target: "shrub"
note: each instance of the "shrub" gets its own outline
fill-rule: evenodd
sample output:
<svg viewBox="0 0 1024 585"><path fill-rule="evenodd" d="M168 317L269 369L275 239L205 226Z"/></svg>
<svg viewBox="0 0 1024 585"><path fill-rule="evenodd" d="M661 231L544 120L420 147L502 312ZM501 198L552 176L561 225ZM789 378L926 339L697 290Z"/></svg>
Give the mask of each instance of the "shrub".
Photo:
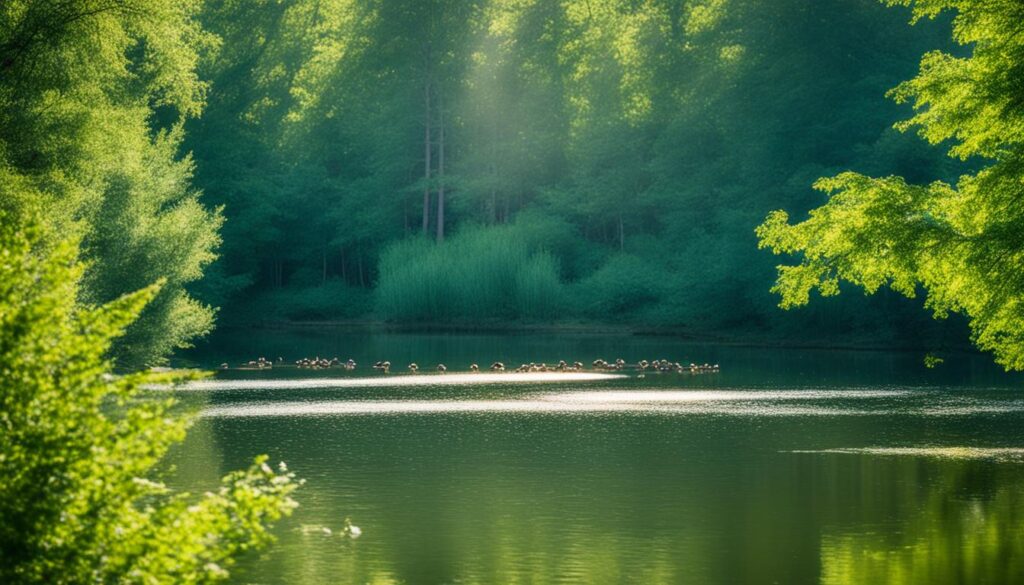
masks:
<svg viewBox="0 0 1024 585"><path fill-rule="evenodd" d="M19 230L9 216L0 218L0 583L140 583L211 583L226 579L233 557L269 541L268 524L289 513L296 504L289 496L298 484L290 473L274 471L260 458L247 470L228 475L218 490L196 497L172 491L146 477L172 444L183 439L189 420L172 412L173 401L143 392L143 385L175 381L176 376L148 372L118 377L109 375L110 364L102 356L158 290L155 285L95 309L76 305L82 268L77 261L77 247L68 241L42 247L37 227Z"/></svg>
<svg viewBox="0 0 1024 585"><path fill-rule="evenodd" d="M517 237L511 226L474 229L458 234L441 244L418 238L397 242L384 251L379 266L379 280L376 292L376 310L382 317L395 320L453 322L480 320L537 319L555 316L563 306L563 288L553 256L544 252L531 252L528 243Z"/></svg>

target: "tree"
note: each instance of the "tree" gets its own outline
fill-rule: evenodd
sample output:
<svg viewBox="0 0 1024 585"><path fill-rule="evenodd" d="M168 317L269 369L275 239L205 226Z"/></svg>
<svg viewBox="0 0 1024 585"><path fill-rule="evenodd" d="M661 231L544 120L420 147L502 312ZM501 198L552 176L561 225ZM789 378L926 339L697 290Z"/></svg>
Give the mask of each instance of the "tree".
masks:
<svg viewBox="0 0 1024 585"><path fill-rule="evenodd" d="M201 1L165 2L161 0L74 0L65 2L13 0L0 7L0 167L36 187L35 204L41 204L54 233L75 233L81 236L83 258L92 265L78 290L84 302L105 303L162 278L166 283L114 349L124 365L159 362L172 351L211 330L215 310L191 298L186 288L200 278L219 244L220 213L199 203L199 192L191 188L192 161L180 155L182 121L200 114L207 89L196 73L197 62L216 47L216 39L202 30L195 18ZM0 200L0 207L19 205L8 190Z"/></svg>
<svg viewBox="0 0 1024 585"><path fill-rule="evenodd" d="M816 182L815 187L831 196L825 205L811 211L808 220L790 225L786 211L772 212L757 230L761 245L778 253L800 253L803 257L798 265L780 266L775 291L781 295L783 308L807 304L812 289L827 297L839 293L839 281L849 281L871 294L884 285L911 298L923 289L927 305L939 319L954 311L968 317L975 345L993 352L997 361L1008 369L1024 369L1024 131L1024 93L1019 82L1024 76L1024 5L1013 2L990 2L978 0L885 0L885 4L911 6L914 22L953 10L953 40L971 49L964 57L936 50L923 55L918 75L894 88L889 95L897 101L912 103L916 115L898 125L899 130L914 129L932 145L949 141L951 157L975 160L982 170L962 175L955 185L942 181L916 186L897 176L874 178L848 171Z"/></svg>
<svg viewBox="0 0 1024 585"><path fill-rule="evenodd" d="M102 357L113 342L159 292L156 284L97 308L76 304L83 271L74 240L57 239L34 220L0 215L0 581L11 584L28 583L210 583L223 580L235 556L269 542L268 524L291 512L296 504L289 496L299 484L283 467L276 473L260 457L251 468L227 476L218 490L199 496L174 492L151 478L153 468L170 446L183 438L189 420L173 410L173 401L143 390L146 385L171 383L176 379L166 374L142 373L118 377L109 374L111 364Z"/></svg>

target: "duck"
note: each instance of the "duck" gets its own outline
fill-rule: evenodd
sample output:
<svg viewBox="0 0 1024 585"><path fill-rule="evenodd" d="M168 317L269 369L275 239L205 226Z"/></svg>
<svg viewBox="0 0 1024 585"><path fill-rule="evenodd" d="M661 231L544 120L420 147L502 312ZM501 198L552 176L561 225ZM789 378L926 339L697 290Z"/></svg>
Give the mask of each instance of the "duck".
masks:
<svg viewBox="0 0 1024 585"><path fill-rule="evenodd" d="M447 368L443 363L439 363L436 368L436 370L440 373L446 373L447 369Z"/></svg>
<svg viewBox="0 0 1024 585"><path fill-rule="evenodd" d="M408 370L413 373L416 373L418 370L418 365L415 363L410 363L408 366Z"/></svg>
<svg viewBox="0 0 1024 585"><path fill-rule="evenodd" d="M352 523L349 517L346 517L341 531L341 535L349 538L354 539L358 538L362 534L362 530L357 526Z"/></svg>
<svg viewBox="0 0 1024 585"><path fill-rule="evenodd" d="M354 360L350 358L345 363L343 367L348 371L352 371L356 369L357 364Z"/></svg>
<svg viewBox="0 0 1024 585"><path fill-rule="evenodd" d="M479 372L479 368L478 364L474 363L469 366L469 368L470 372L474 373L478 373Z"/></svg>
<svg viewBox="0 0 1024 585"><path fill-rule="evenodd" d="M389 361L378 361L373 367L378 370L385 374L389 373L391 364Z"/></svg>
<svg viewBox="0 0 1024 585"><path fill-rule="evenodd" d="M496 361L490 367L491 372L501 372L505 371L505 366L502 362Z"/></svg>

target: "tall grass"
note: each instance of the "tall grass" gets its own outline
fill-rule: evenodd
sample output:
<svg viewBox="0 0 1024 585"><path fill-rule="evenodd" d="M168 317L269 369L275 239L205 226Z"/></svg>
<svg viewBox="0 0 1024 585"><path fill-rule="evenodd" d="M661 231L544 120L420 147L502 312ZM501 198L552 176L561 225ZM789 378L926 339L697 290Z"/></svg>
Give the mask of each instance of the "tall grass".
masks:
<svg viewBox="0 0 1024 585"><path fill-rule="evenodd" d="M555 318L565 306L565 288L560 279L557 263L551 254L534 250L513 228L504 226L471 230L458 234L441 244L418 238L398 242L389 247L381 257L376 295L376 310L379 315L390 320L448 322L500 320L534 320Z"/></svg>

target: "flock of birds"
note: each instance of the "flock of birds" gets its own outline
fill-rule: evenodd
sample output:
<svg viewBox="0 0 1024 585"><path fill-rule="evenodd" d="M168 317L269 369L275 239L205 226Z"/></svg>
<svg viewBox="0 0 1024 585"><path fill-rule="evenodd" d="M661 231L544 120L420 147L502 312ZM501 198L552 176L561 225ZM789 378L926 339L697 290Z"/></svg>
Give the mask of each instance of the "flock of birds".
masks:
<svg viewBox="0 0 1024 585"><path fill-rule="evenodd" d="M642 375L648 371L660 373L687 373L691 374L716 373L720 371L719 364L684 364L663 359L641 360L636 363L628 363L620 358L610 362L603 359L597 359L592 362L592 370L602 372L627 371L636 371ZM337 357L329 359L317 357L297 359L293 364L285 364L281 356L273 361L260 357L240 365L240 369L252 369L261 370L284 366L318 370L338 367L348 371L354 371L358 364L352 359L342 362ZM510 371L518 373L549 372L581 372L585 370L584 364L579 361L569 363L563 359L554 364L536 363L522 364L514 368L507 368L503 362L495 361L490 365L489 370L496 373ZM392 365L390 361L378 361L371 367L379 372L386 374L391 372ZM417 363L409 363L406 368L411 373L418 373L421 368ZM434 369L439 373L447 373L448 367L440 362ZM468 367L468 372L477 373L482 370L478 364L474 363ZM228 363L222 363L220 369L229 369Z"/></svg>

